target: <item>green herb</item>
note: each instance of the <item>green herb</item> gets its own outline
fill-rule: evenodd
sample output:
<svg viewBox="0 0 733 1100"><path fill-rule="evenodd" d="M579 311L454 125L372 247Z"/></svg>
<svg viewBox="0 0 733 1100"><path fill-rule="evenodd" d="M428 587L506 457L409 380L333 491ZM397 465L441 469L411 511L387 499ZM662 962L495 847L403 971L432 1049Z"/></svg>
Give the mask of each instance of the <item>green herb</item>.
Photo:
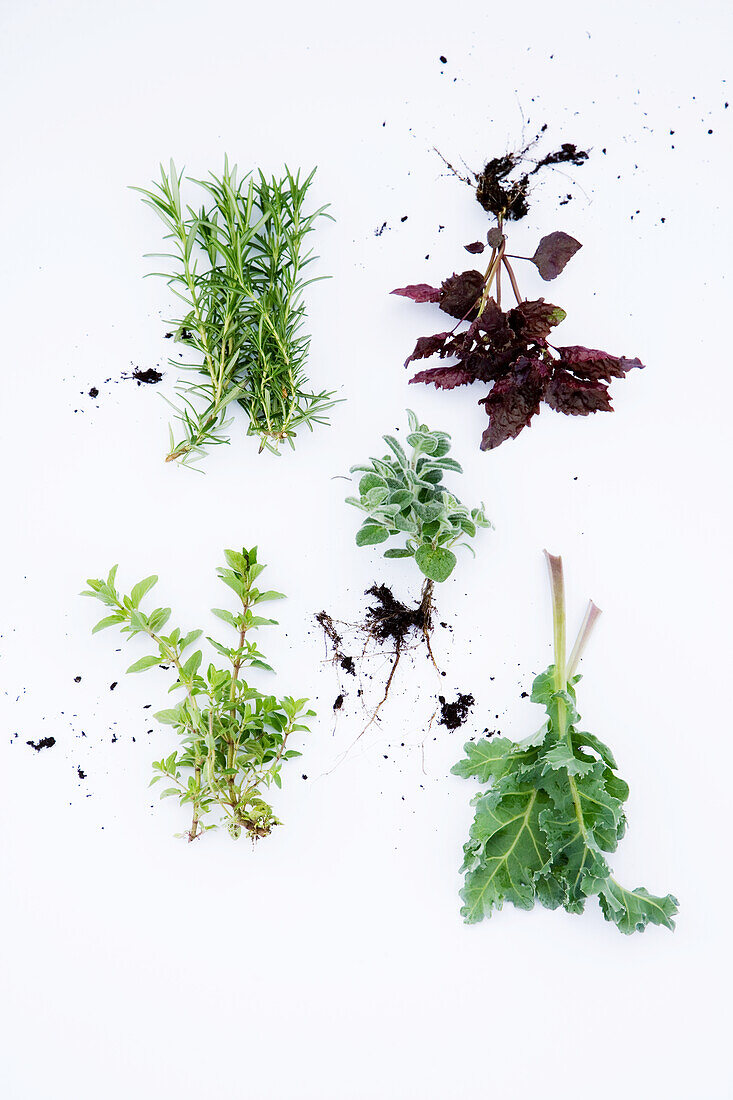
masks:
<svg viewBox="0 0 733 1100"><path fill-rule="evenodd" d="M374 584L366 592L377 601L366 612L364 624L343 624L322 610L317 617L331 646L334 662L354 673L353 658L344 654L337 624L355 629L380 645L388 641L394 645L394 658L383 697L370 719L371 725L386 699L408 636L414 634L423 640L434 663L430 640L434 610L433 597L434 585L448 579L457 563L454 549L461 545L474 552L469 540L475 537L478 528L491 526L485 515L483 505L470 510L441 484L445 472L462 473L461 464L449 457L450 437L446 432L432 431L408 410L409 433L406 439L408 451L390 434L383 437L391 453L351 468L351 474L361 473L358 484L359 497L347 497L347 502L365 512L365 520L356 535L357 546L381 545L393 539L402 544L385 549L384 558L413 558L424 579L420 601L416 607L410 607L395 598L390 588L383 584Z"/></svg>
<svg viewBox="0 0 733 1100"><path fill-rule="evenodd" d="M392 453L380 459L370 458L368 463L351 467L350 473L361 473L358 497L348 497L346 501L367 514L356 536L357 546L378 545L394 538L404 542L404 546L388 548L384 553L385 558L413 558L428 583L445 581L454 570L457 558L452 548L462 545L474 552L467 540L475 537L478 527L491 527L482 507L469 509L441 485L445 472L463 473L460 464L448 456L450 449L450 434L440 431L431 431L408 409L409 433L406 440L410 455L392 435L382 437Z"/></svg>
<svg viewBox="0 0 733 1100"><path fill-rule="evenodd" d="M465 744L466 757L451 770L455 774L490 784L490 789L472 800L477 812L465 847L463 869L466 873L462 914L467 922L477 922L507 901L522 909L531 909L536 899L551 910L561 905L570 913L581 913L588 898L597 897L604 916L626 934L643 930L650 923L673 929L678 902L671 894L656 898L641 886L628 891L613 878L606 859L626 830L624 805L629 786L617 774L617 764L610 749L594 735L579 730L575 688L581 677L574 673L599 612L591 602L570 657L566 660L564 584L561 559L547 554L552 586L554 634L554 663L534 681L531 700L545 707L548 717L538 733L516 744L503 737Z"/></svg>
<svg viewBox="0 0 733 1100"><path fill-rule="evenodd" d="M287 745L292 734L309 730L301 721L314 716L314 711L305 709L308 699L276 698L249 685L240 674L248 668L272 671L250 634L259 627L277 624L252 612L262 602L285 598L280 593L254 587L265 566L257 562L257 548L240 552L225 550L227 566L218 569L219 578L237 595L240 606L236 613L216 608L213 613L235 631L236 639L233 647L207 637L209 644L228 663L221 669L212 663L202 672L203 651L191 648L202 635L201 629L185 632L177 627L164 634L172 609L159 607L147 614L140 609L142 599L158 580L156 576L147 577L132 588L130 595L120 595L115 586L117 566L113 566L106 580L90 579L84 595L97 598L113 611L94 626L93 633L115 624L128 636L147 635L155 652L136 660L126 671L138 672L157 666L175 669L176 678L170 689L184 694L180 701L154 715L160 723L173 726L182 746L154 764L153 784L164 778L169 784L160 797L174 796L192 808L192 823L186 835L191 842L204 831L225 823L235 839L243 827L254 839L268 835L279 821L263 795L272 784L280 788L282 762L302 755ZM215 810L220 813L216 824L204 824L204 817Z"/></svg>
<svg viewBox="0 0 733 1100"><path fill-rule="evenodd" d="M286 168L283 178L266 178L262 172L239 179L237 168L225 161L223 174L204 180L186 180L203 191L203 205L197 208L181 201L182 176L172 163L151 190L135 188L164 221L172 252L161 255L170 265L161 275L184 305L184 316L171 322L176 340L195 353L198 361L182 366L189 377L177 387L181 405L176 408L177 433L170 429L170 450L166 460L187 463L201 458L209 446L228 442L229 407L237 402L249 418L248 434L259 436L262 448L276 452L282 439L294 446L294 435L301 426L327 423L324 413L334 404L331 392L311 393L305 371L310 339L302 331L305 310L302 292L314 279L304 279L303 271L316 257L303 246L319 218L327 215L325 206L306 214L303 207L315 170L303 180Z"/></svg>

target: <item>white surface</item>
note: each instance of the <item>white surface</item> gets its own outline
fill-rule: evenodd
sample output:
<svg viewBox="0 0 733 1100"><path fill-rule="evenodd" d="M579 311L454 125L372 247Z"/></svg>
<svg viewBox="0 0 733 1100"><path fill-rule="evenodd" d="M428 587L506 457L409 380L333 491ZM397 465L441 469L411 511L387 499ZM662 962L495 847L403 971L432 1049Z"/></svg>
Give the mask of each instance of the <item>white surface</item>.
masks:
<svg viewBox="0 0 733 1100"><path fill-rule="evenodd" d="M729 326L730 88L725 84L732 21L726 3L523 4L304 4L39 2L4 6L2 33L3 386L2 755L2 1091L7 1100L232 1097L262 1100L449 1100L466 1095L637 1097L720 1100L732 1094L724 1019L730 978L728 830L730 749L727 696L730 662ZM257 457L255 440L238 437L207 460L205 476L163 465L170 372L158 390L118 381L126 369L164 364L171 301L162 282L142 279L160 227L125 185L148 183L171 154L195 175L220 166L225 150L242 166L319 165L316 201L331 201L336 221L319 232L320 271L335 275L310 293L313 383L343 388L331 429L301 438L295 455ZM549 659L550 619L542 546L564 555L573 620L591 595L605 611L585 664L579 704L588 727L612 744L631 787L629 831L613 862L621 881L680 897L679 929L622 938L591 903L586 916L507 910L471 929L458 918L459 852L469 824L472 785L447 775L465 737L488 726L519 737L536 728L535 708L518 697ZM212 627L222 547L258 542L271 584L290 594L263 646L278 667L278 688L315 697L321 717L276 801L286 826L256 849L214 833L191 847L173 839L180 811L147 792L149 765L171 736L148 718L168 684L162 672L127 678L113 632L90 638L96 610L75 593L116 560L125 584L155 570L182 623ZM580 238L585 247L551 288L523 272L523 286L567 308L562 339L641 357L649 366L613 387L616 414L572 421L546 411L519 441L480 455L479 389L443 395L407 385L401 360L438 314L386 295L395 284L438 280L468 261L460 246L486 231L485 218L465 187L443 174L432 146L473 166L521 141L523 115L527 136L547 122L549 142L594 147L586 167L548 178L512 239L518 252L558 227ZM346 482L332 479L377 448L380 434L402 424L405 404L453 434L466 502L483 498L496 527L439 593L441 614L455 629L436 638L446 680L407 662L384 722L330 772L363 724L352 695L334 733L331 706L339 687L310 618L320 607L354 616L366 585L378 575L407 594L409 572L352 543L358 517L342 504ZM432 731L420 752L436 691L472 690L479 702L463 732ZM56 748L36 755L25 741L53 734Z"/></svg>

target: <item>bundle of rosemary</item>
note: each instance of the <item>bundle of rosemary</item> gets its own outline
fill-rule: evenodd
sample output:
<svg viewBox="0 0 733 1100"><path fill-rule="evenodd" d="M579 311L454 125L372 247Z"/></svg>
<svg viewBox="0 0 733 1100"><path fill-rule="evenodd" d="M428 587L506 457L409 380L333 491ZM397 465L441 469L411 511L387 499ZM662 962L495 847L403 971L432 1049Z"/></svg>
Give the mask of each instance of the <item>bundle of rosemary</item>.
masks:
<svg viewBox="0 0 733 1100"><path fill-rule="evenodd" d="M248 434L260 436L261 448L276 452L284 439L294 446L294 437L300 426L327 422L324 413L334 404L332 392L311 393L306 373L309 339L303 332L305 287L318 279L304 278L304 270L316 257L304 245L319 218L328 216L325 206L305 214L304 203L316 169L301 182L300 171L269 179L261 172L241 178L225 157L223 174L203 180L185 179L172 162L151 190L135 188L164 221L172 251L153 255L170 262L166 271L153 273L164 277L185 308L182 316L168 323L174 326L173 338L196 354L196 362L173 364L186 373L177 387L179 403L174 405L177 430L170 428L170 449L166 460L188 464L202 458L209 446L229 442L230 406L239 405L248 413ZM183 205L181 188L185 181L203 191L203 206Z"/></svg>

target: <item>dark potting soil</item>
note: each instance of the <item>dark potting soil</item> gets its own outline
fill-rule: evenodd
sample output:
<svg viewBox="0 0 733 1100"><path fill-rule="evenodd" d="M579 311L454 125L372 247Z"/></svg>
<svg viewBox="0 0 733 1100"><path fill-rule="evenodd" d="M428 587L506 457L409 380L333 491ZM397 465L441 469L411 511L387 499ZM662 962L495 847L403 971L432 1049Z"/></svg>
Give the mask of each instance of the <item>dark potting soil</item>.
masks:
<svg viewBox="0 0 733 1100"><path fill-rule="evenodd" d="M135 367L131 373L123 372L121 376L121 380L134 380L138 386L143 385L152 385L157 384L163 379L164 373L154 368L143 369L139 367ZM100 390L98 385L92 385L86 393L88 397L94 400L100 397ZM105 378L105 384L109 383L118 384L119 379ZM75 412L80 411L75 408Z"/></svg>
<svg viewBox="0 0 733 1100"><path fill-rule="evenodd" d="M138 386L142 384L157 384L163 379L163 373L153 368L149 368L145 370L136 367L130 375L125 375L124 377L132 379L136 381Z"/></svg>
<svg viewBox="0 0 733 1100"><path fill-rule="evenodd" d="M381 641L394 640L397 650L401 648L411 631L426 633L430 631L431 610L425 611L421 605L411 608L395 598L390 588L383 584L374 583L364 594L375 597L376 603L367 608L366 619L370 634Z"/></svg>
<svg viewBox="0 0 733 1100"><path fill-rule="evenodd" d="M31 740L27 741L26 744L33 748L37 753L44 749L52 747L56 744L56 739L53 737L44 737L35 742Z"/></svg>
<svg viewBox="0 0 733 1100"><path fill-rule="evenodd" d="M534 162L529 154L539 137L547 129L545 124L533 141L517 152L488 159L480 173L473 173L473 178L462 175L446 160L442 158L451 171L466 183L475 188L477 201L486 212L505 220L519 220L525 217L529 210L529 198L532 176L544 169L566 164L579 167L588 159L589 153L568 142L562 143L560 147ZM570 196L563 201L569 201Z"/></svg>
<svg viewBox="0 0 733 1100"><path fill-rule="evenodd" d="M439 723L451 731L458 729L466 721L470 708L476 703L473 695L469 693L459 693L454 702L448 703L443 695L438 695L438 700L441 706L441 714Z"/></svg>

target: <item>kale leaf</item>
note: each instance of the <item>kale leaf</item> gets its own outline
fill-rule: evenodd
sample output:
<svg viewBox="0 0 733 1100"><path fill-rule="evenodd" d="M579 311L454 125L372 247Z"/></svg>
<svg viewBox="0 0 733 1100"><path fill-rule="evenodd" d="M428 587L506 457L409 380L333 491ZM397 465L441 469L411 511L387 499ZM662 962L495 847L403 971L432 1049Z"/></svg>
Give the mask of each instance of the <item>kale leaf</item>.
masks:
<svg viewBox="0 0 733 1100"><path fill-rule="evenodd" d="M624 806L630 788L617 772L617 764L610 749L595 736L580 730L575 688L581 677L573 673L599 611L591 603L568 666L564 652L564 603L560 559L547 556L553 571L553 608L555 620L555 662L534 680L531 701L545 707L546 720L536 735L516 744L506 738L488 738L465 744L465 757L453 767L452 773L489 786L474 798L475 814L468 841L464 844L462 914L467 922L477 922L509 902L521 909L531 909L537 900L548 909L563 906L569 913L581 913L590 898L597 897L604 917L625 934L643 930L651 923L673 929L678 902L672 894L657 898L641 886L628 891L613 878L606 856L615 851L627 827Z"/></svg>

